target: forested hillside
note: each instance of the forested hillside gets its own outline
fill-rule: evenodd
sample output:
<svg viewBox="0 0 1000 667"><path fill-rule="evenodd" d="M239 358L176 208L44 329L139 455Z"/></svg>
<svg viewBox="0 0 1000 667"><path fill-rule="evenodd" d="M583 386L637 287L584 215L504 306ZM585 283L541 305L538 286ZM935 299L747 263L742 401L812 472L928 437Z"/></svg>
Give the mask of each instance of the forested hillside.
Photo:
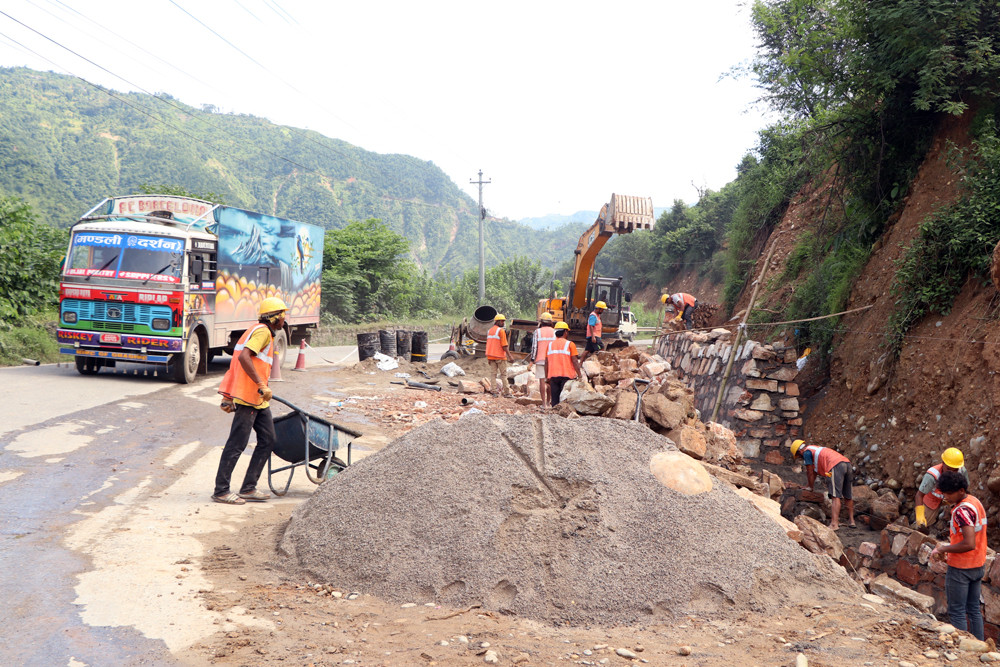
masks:
<svg viewBox="0 0 1000 667"><path fill-rule="evenodd" d="M315 132L278 125L254 116L225 114L192 108L171 97L104 91L73 77L18 68L0 70L0 195L16 195L29 203L42 219L64 227L108 195L133 193L143 184L175 186L194 193L218 195L227 204L317 224L328 229L340 229L353 220L379 219L410 241L410 252L420 268L453 276L478 264L478 205L433 164L407 155L377 154ZM524 255L540 260L543 266L553 268L571 254L583 225L538 232L505 219L486 218L487 265ZM611 193L594 193L598 203Z"/></svg>

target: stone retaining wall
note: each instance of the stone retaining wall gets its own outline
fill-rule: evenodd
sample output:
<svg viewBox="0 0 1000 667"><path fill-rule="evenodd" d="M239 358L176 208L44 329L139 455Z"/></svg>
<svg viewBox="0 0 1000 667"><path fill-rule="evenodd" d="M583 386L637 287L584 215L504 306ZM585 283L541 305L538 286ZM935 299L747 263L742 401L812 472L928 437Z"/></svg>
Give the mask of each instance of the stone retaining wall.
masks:
<svg viewBox="0 0 1000 667"><path fill-rule="evenodd" d="M789 463L790 459L787 445L801 434L802 421L798 399L799 389L794 381L798 373L796 350L747 340L740 344L717 421L735 432L738 445L745 459L761 460L773 464ZM657 353L672 364L695 394L695 406L706 420L711 416L729 357L733 350L731 342L732 332L725 329L716 329L708 333L693 333L685 332L660 336L655 343Z"/></svg>

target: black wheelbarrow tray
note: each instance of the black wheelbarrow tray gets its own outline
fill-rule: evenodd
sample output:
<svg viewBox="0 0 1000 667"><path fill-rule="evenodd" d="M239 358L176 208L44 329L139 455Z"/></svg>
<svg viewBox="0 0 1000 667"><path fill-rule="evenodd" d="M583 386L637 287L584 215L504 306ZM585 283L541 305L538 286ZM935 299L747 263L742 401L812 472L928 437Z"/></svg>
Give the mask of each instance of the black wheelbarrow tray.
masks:
<svg viewBox="0 0 1000 667"><path fill-rule="evenodd" d="M279 402L291 409L291 413L273 419L276 437L271 457L268 458L268 487L277 496L284 496L288 490L297 467L304 467L309 480L315 484L319 484L330 475L338 473L351 464L351 445L354 438L362 437L361 433L315 416L276 396L272 396L272 400ZM286 471L290 471L283 488L279 489L274 485L273 476ZM342 446L346 446L346 462L335 455ZM274 456L287 463L279 467L272 467Z"/></svg>

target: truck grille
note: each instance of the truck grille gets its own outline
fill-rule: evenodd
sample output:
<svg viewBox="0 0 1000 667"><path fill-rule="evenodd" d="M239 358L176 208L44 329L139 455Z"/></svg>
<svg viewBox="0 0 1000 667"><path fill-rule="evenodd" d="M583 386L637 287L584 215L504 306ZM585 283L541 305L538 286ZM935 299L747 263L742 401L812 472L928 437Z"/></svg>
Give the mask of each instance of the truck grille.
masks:
<svg viewBox="0 0 1000 667"><path fill-rule="evenodd" d="M151 326L153 318L165 318L169 320L173 317L170 308L165 306L157 306L118 302L91 301L72 299L64 299L62 303L63 310L71 310L77 312L79 321L92 321L95 330L126 332L133 331L136 325Z"/></svg>

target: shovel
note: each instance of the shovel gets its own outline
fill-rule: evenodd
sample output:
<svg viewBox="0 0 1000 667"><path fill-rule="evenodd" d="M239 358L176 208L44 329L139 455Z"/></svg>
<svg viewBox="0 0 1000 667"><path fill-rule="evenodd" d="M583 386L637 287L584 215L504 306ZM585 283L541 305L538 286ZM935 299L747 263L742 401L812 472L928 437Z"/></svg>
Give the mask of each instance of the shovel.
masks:
<svg viewBox="0 0 1000 667"><path fill-rule="evenodd" d="M637 395L637 403L634 416L634 421L639 422L640 420L642 397L648 391L650 380L635 378L632 383ZM637 384L641 384L645 385L641 393Z"/></svg>

